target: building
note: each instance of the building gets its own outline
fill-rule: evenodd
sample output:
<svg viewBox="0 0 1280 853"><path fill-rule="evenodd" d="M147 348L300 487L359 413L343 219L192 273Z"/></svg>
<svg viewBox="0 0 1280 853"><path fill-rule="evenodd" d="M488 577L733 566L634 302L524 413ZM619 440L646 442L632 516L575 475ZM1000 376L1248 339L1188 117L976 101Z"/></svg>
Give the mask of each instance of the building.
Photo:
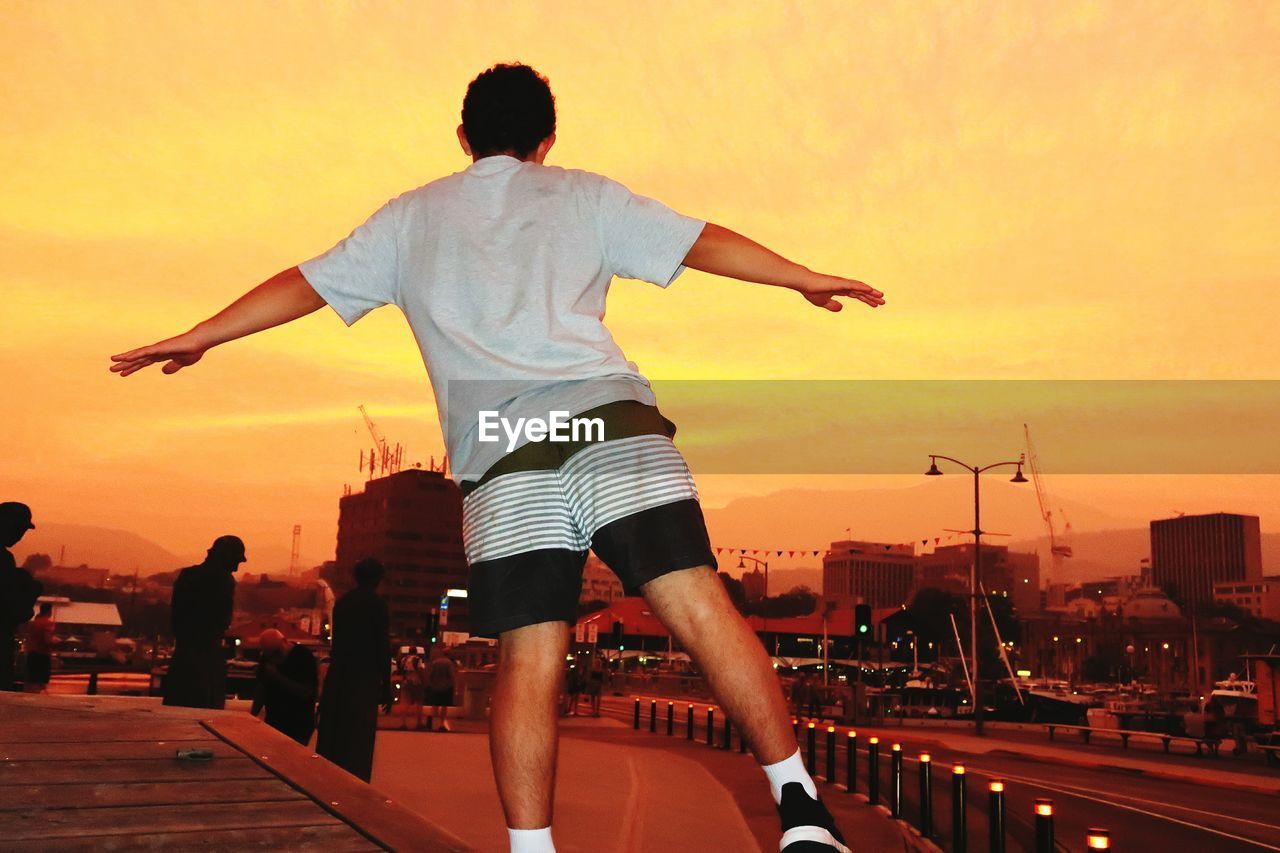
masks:
<svg viewBox="0 0 1280 853"><path fill-rule="evenodd" d="M1213 585L1213 596L1216 603L1233 605L1248 614L1258 618L1280 621L1280 577L1273 576L1250 582L1217 581Z"/></svg>
<svg viewBox="0 0 1280 853"><path fill-rule="evenodd" d="M1005 546L983 543L981 550L982 562L978 580L985 588L988 594L1008 597L1020 613L1036 612L1041 608L1039 558L1037 554L1012 552ZM970 573L974 560L974 544L969 543L940 547L930 553L917 557L917 570L912 593L923 588L944 589L960 595L968 595Z"/></svg>
<svg viewBox="0 0 1280 853"><path fill-rule="evenodd" d="M110 570L103 568L94 568L83 564L79 566L46 566L34 571L34 576L43 583L50 585L71 586L80 586L96 588L106 588Z"/></svg>
<svg viewBox="0 0 1280 853"><path fill-rule="evenodd" d="M896 607L908 602L913 590L917 558L911 545L877 543L851 540L833 542L823 559L823 599L844 608L861 602L876 607Z"/></svg>
<svg viewBox="0 0 1280 853"><path fill-rule="evenodd" d="M77 602L63 596L41 595L32 611L34 616L39 613L39 607L46 603L51 604L57 639L60 644L60 653L64 658L76 656L76 652L85 651L104 658L112 649L122 625L122 621L116 603Z"/></svg>
<svg viewBox="0 0 1280 853"><path fill-rule="evenodd" d="M366 482L364 491L342 496L339 505L339 524L335 563L335 592L340 595L352 586L351 571L356 562L370 556L382 561L386 572L380 591L389 605L392 636L402 640L426 637L431 626L438 626L441 603L450 589L462 589L466 587L467 569L462 537L462 498L457 485L440 472L412 468ZM466 598L456 598L448 608L447 626L450 631L466 631Z"/></svg>
<svg viewBox="0 0 1280 853"><path fill-rule="evenodd" d="M767 597L766 575L757 568L745 573L740 577L746 601L756 601Z"/></svg>
<svg viewBox="0 0 1280 853"><path fill-rule="evenodd" d="M974 544L947 545L927 554L915 555L913 546L855 541L834 541L823 560L823 601L832 601L842 607L862 602L875 607L897 607L908 603L918 590L925 588L943 589L962 596L968 594L970 573L974 560ZM1008 551L1008 547L983 543L980 581L989 594L1008 597L1020 612L1034 612L1042 609L1038 555Z"/></svg>
<svg viewBox="0 0 1280 853"><path fill-rule="evenodd" d="M1170 592L1185 604L1213 601L1213 583L1219 581L1262 581L1260 524L1258 517L1227 513L1206 514L1151 521L1150 528L1152 578L1155 585Z"/></svg>
<svg viewBox="0 0 1280 853"><path fill-rule="evenodd" d="M623 585L612 571L592 552L588 557L584 569L579 604L585 604L595 601L611 603L624 597Z"/></svg>

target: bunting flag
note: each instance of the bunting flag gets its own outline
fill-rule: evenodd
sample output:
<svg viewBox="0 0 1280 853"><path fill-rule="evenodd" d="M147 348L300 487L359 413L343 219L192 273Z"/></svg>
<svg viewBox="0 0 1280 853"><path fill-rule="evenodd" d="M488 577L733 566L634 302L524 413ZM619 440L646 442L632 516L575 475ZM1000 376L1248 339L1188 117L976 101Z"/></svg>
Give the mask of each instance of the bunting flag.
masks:
<svg viewBox="0 0 1280 853"><path fill-rule="evenodd" d="M810 556L814 557L831 556L838 553L829 548L811 549L791 549L727 546L719 546L714 549L717 555L725 554L769 558L769 557L780 558L784 556L791 558ZM931 537L933 547L936 548L944 543L951 543L964 538L968 534L952 532L945 535ZM879 543L887 553L896 548L911 548L914 552L917 547L914 541L891 544ZM919 539L919 548L926 549L930 547L930 536Z"/></svg>

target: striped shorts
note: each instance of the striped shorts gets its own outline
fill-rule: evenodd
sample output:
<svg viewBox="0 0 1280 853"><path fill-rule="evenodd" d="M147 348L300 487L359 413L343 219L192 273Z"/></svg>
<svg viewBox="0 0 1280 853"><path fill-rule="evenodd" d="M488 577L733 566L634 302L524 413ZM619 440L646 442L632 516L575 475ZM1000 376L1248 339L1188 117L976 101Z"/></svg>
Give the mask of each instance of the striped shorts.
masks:
<svg viewBox="0 0 1280 853"><path fill-rule="evenodd" d="M585 560L590 549L618 576L628 594L638 594L642 585L668 572L705 565L716 566L691 473L672 441L676 427L653 407L630 399L606 404L574 416L603 420L603 441L529 442L502 458L477 481L463 481L463 537L469 568L468 602L472 634L492 636L527 625L553 621L575 622Z"/></svg>

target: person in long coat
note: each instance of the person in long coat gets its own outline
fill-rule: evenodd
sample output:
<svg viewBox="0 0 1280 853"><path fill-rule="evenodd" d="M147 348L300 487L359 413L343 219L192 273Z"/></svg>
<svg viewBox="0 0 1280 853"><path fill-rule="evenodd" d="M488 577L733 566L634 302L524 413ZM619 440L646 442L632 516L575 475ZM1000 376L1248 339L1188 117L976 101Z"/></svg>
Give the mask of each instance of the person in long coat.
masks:
<svg viewBox="0 0 1280 853"><path fill-rule="evenodd" d="M171 618L176 647L164 682L164 705L219 709L225 708L227 660L223 640L231 621L234 604L235 579L231 576L246 559L244 543L236 536L222 536L215 540L202 564L182 569L175 580L171 600Z"/></svg>
<svg viewBox="0 0 1280 853"><path fill-rule="evenodd" d="M354 568L356 587L339 599L334 608L331 660L320 699L317 744L319 754L361 779L370 781L379 707L390 708L390 663L389 616L386 602L375 592L385 570L377 559L369 558L358 562Z"/></svg>

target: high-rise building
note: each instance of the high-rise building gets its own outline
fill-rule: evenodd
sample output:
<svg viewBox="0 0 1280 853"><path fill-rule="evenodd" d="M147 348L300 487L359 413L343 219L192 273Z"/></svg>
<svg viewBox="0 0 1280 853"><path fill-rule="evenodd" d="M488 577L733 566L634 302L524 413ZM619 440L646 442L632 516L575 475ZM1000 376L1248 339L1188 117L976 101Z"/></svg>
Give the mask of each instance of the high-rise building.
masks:
<svg viewBox="0 0 1280 853"><path fill-rule="evenodd" d="M579 603L584 604L596 601L611 603L625 596L623 585L616 576L594 553L590 553L585 564Z"/></svg>
<svg viewBox="0 0 1280 853"><path fill-rule="evenodd" d="M1240 582L1214 582L1213 587L1215 602L1233 605L1250 615L1258 618L1274 620L1280 619L1280 578L1270 577L1260 581Z"/></svg>
<svg viewBox="0 0 1280 853"><path fill-rule="evenodd" d="M1027 613L1041 610L1039 567L1038 554L1011 552L1007 546L984 543L981 548L982 560L978 581L990 595L1008 597L1019 612ZM960 595L967 595L969 591L970 571L974 561L974 545L970 543L939 547L931 553L919 555L913 592L922 588L944 589Z"/></svg>
<svg viewBox="0 0 1280 853"><path fill-rule="evenodd" d="M379 559L387 570L379 590L389 605L392 636L400 640L421 640L434 621L438 623L442 600L450 589L464 589L468 576L462 537L462 499L457 485L440 472L411 468L366 482L364 491L341 497L336 558L338 592L351 588L351 571L356 562L369 556ZM443 630L466 632L466 598L452 597Z"/></svg>
<svg viewBox="0 0 1280 853"><path fill-rule="evenodd" d="M913 584L916 557L911 545L877 543L851 540L833 542L823 560L823 601L833 601L841 608L863 602L877 608L895 607L908 603Z"/></svg>
<svg viewBox="0 0 1280 853"><path fill-rule="evenodd" d="M1213 583L1221 581L1262 581L1260 524L1258 517L1228 513L1215 513L1150 521L1151 568L1153 583L1187 605L1213 601Z"/></svg>

